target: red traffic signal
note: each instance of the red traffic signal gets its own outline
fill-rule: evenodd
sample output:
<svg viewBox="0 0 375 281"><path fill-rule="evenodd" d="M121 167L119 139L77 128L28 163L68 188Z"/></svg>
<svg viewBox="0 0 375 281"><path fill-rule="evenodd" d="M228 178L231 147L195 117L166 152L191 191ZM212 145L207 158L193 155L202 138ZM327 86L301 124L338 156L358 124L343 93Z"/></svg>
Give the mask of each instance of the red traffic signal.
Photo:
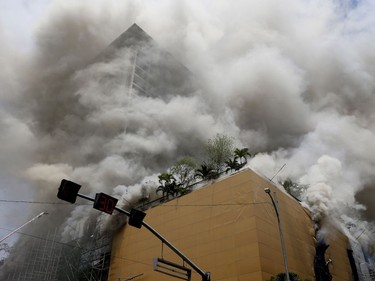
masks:
<svg viewBox="0 0 375 281"><path fill-rule="evenodd" d="M109 214L112 214L118 201L118 199L112 197L106 194L102 193L97 193L95 197L93 208Z"/></svg>
<svg viewBox="0 0 375 281"><path fill-rule="evenodd" d="M82 186L78 184L71 181L69 181L64 179L61 181L60 188L59 186L57 197L62 200L72 203L75 203L76 201L77 196L78 192L81 187Z"/></svg>

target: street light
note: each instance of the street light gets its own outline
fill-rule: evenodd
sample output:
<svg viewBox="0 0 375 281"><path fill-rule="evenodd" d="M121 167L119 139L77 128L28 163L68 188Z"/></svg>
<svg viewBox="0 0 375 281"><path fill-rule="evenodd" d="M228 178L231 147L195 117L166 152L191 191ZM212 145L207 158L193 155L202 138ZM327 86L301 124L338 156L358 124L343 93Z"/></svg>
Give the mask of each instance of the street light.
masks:
<svg viewBox="0 0 375 281"><path fill-rule="evenodd" d="M18 231L22 228L24 227L33 221L39 218L43 215L48 214L47 212L43 212L38 215L34 217L19 227L14 230L4 237L0 239L0 243Z"/></svg>
<svg viewBox="0 0 375 281"><path fill-rule="evenodd" d="M271 192L269 188L264 188L265 193L267 193L271 199L273 206L274 207L278 222L279 232L282 250L283 259L286 273L287 281L290 281L289 272L286 254L285 245L282 230L280 218L279 213L278 205L277 196L276 192L274 192L274 198L272 197ZM274 199L275 197L275 201Z"/></svg>

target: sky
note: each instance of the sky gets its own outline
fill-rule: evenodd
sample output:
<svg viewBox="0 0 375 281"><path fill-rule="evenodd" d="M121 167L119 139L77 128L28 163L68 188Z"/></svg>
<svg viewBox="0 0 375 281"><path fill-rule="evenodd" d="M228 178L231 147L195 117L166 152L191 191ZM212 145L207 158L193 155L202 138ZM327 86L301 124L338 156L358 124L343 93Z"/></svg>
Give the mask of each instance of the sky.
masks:
<svg viewBox="0 0 375 281"><path fill-rule="evenodd" d="M10 1L0 0L0 24L1 44L10 49L9 53L14 54L14 52L29 53L34 49L33 29L40 15L44 12L49 1L42 0L32 1ZM3 202L0 205L2 214L0 230L0 236L4 237L12 230L16 229L28 220L32 218L34 214L27 214L28 208L23 203L22 208L11 202L7 203ZM0 173L1 183L1 199L6 200L23 200L30 201L31 194L25 193L15 197L9 191L26 185L22 180L16 179L6 171L3 168ZM15 142L18 137L23 136L24 132L19 132L13 131L8 135L0 137L5 148L8 143ZM15 151L9 151L9 147L1 150L2 156L0 157L2 162L7 162L7 158L11 156ZM5 241L11 244L14 240L12 236ZM0 109L6 106L1 102ZM12 217L13 219L5 219L5 217ZM2 92L2 97L6 96ZM20 211L24 214L19 215ZM23 191L28 189L22 188Z"/></svg>
<svg viewBox="0 0 375 281"><path fill-rule="evenodd" d="M35 26L38 19L41 15L45 11L50 0L22 1L21 0L11 1L1 0L0 3L2 28L7 34L16 46L16 47L25 51L29 51L33 48L34 44L33 33L33 29Z"/></svg>
<svg viewBox="0 0 375 281"><path fill-rule="evenodd" d="M192 153L218 132L233 136L237 145L259 153L249 163L249 167L270 178L286 163L276 180L291 179L308 187L301 195L306 206L311 209L317 220L329 219L344 227L351 226L350 235L357 237L371 250L374 245L374 185L375 152L373 148L375 133L375 52L373 48L375 38L374 5L371 1L326 1L290 0L281 4L277 1L237 1L235 5L227 1L174 1L170 0L148 1L10 1L0 0L0 58L3 68L0 77L0 135L0 195L3 200L16 200L49 202L54 204L31 204L0 201L0 236L5 234L46 209L50 218L64 214L62 235L68 239L82 234L85 206L57 206L56 190L60 180L66 177L82 182L90 194L101 191L126 199L157 174L166 170L181 153ZM110 75L117 77L129 62L128 53L121 53L111 64L88 63L134 22L140 25L157 43L185 65L200 79L203 88L188 97L178 96L169 99L137 97L131 100L121 92L121 84L100 82ZM56 226L47 216L42 218L44 227Z"/></svg>

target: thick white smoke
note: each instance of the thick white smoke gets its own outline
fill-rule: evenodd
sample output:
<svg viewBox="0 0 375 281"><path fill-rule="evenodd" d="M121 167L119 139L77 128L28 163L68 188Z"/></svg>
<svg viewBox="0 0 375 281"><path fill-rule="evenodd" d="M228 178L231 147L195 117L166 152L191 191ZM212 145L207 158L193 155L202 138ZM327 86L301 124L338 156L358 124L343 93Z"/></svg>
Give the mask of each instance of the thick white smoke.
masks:
<svg viewBox="0 0 375 281"><path fill-rule="evenodd" d="M242 147L248 147L252 153L261 152L249 165L271 178L285 162L285 167L277 177L281 179L290 178L309 187L303 195L317 218L329 216L344 224L350 224L353 231L367 227L361 236L370 245L374 245L370 234L374 229L359 218L364 206L356 201L356 193L361 192L374 199L374 184L375 152L372 148L375 137L375 83L374 18L375 5L370 1L274 1L238 1L234 4L227 1L176 1L170 0L148 1L57 1L51 2L37 28L34 52L28 58L16 54L11 60L6 44L0 44L0 56L7 71L0 74L1 91L1 140L7 144L0 148L1 166L8 176L27 178L34 197L39 200L55 200L57 188L63 176L83 184L83 193L92 194L102 191L120 196L122 191L140 188L147 177L162 172L180 156L188 154L198 156L201 145L217 133L224 133L234 137ZM120 80L107 78L118 77L130 66L128 50L119 51L110 62L94 62L103 49L135 21L162 47L189 68L201 85L201 89L186 96L158 97L130 96L125 94ZM87 218L80 208L72 211L68 220L55 221L59 224L64 223L66 240L83 233L83 223ZM6 192L6 186L2 184L1 191ZM375 214L367 213L371 221ZM1 33L2 42L7 38Z"/></svg>

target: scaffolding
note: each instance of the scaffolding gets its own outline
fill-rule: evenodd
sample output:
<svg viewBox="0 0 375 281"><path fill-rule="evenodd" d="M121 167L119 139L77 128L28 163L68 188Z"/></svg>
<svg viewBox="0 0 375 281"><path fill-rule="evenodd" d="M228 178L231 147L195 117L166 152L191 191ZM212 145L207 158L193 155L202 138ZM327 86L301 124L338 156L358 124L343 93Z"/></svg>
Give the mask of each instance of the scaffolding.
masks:
<svg viewBox="0 0 375 281"><path fill-rule="evenodd" d="M111 237L109 234L98 237L93 236L74 240L67 243L63 243L57 240L58 235L56 230L52 233L48 233L45 238L36 238L28 241L21 258L17 259L16 266L9 267L4 280L9 281L74 281L103 281L107 280L109 269L111 250Z"/></svg>
<svg viewBox="0 0 375 281"><path fill-rule="evenodd" d="M96 237L92 236L90 241L84 241L87 243L85 247L82 251L80 261L80 271L85 274L81 280L94 281L103 281L107 280L109 269L111 253L111 238L108 234L100 237Z"/></svg>
<svg viewBox="0 0 375 281"><path fill-rule="evenodd" d="M16 268L12 268L11 272L7 275L5 280L10 281L16 280L21 281L26 280L35 281L33 280L46 281L57 281L57 272L60 264L62 245L57 243L56 236L57 232L55 231L52 233L49 232L45 238L41 239L33 239L29 241L27 251L18 263Z"/></svg>

